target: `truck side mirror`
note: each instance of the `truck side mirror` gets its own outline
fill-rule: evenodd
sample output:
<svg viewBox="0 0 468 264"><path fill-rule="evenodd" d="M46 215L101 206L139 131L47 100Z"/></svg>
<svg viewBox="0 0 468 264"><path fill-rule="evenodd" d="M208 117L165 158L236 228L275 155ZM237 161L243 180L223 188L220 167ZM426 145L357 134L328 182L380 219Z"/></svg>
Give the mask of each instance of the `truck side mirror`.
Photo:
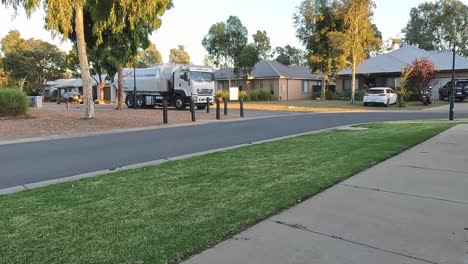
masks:
<svg viewBox="0 0 468 264"><path fill-rule="evenodd" d="M190 77L189 72L185 72L184 75L184 79L185 81L190 83Z"/></svg>

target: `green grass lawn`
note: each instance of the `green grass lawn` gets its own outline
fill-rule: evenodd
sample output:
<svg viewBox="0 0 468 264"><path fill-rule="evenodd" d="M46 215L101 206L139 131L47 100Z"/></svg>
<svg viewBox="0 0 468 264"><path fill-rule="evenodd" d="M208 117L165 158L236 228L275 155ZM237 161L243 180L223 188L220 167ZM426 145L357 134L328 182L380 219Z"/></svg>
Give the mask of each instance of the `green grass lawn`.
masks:
<svg viewBox="0 0 468 264"><path fill-rule="evenodd" d="M354 104L352 104L348 101L344 101L330 100L326 101L310 100L293 100L289 101L282 101L260 102L262 103L253 102L251 103L259 104L300 107L321 108L334 108L353 109L376 110L421 110L441 106L449 104L447 101L434 100L432 104L428 106L424 106L421 102L407 102L407 107L403 108L399 108L398 105L391 105L387 108L383 106L375 105L367 106L363 106L362 102L358 101Z"/></svg>
<svg viewBox="0 0 468 264"><path fill-rule="evenodd" d="M435 135L451 127L454 123L443 122L393 123L371 124L368 131L338 131L306 136L232 150L146 168L122 172L76 182L61 184L7 196L0 197L0 263L160 263L175 262L189 255L200 251L232 234L293 205L363 170Z"/></svg>

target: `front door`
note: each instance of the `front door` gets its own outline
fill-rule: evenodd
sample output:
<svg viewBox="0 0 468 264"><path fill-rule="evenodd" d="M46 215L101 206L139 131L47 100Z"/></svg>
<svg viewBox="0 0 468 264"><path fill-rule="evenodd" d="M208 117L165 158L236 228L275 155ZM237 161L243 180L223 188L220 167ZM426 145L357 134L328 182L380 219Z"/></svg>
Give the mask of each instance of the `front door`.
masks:
<svg viewBox="0 0 468 264"><path fill-rule="evenodd" d="M181 70L176 78L175 90L182 90L184 91L186 96L191 96L191 82L186 80L186 76L190 77L190 73L189 70L184 70L186 69L182 70Z"/></svg>

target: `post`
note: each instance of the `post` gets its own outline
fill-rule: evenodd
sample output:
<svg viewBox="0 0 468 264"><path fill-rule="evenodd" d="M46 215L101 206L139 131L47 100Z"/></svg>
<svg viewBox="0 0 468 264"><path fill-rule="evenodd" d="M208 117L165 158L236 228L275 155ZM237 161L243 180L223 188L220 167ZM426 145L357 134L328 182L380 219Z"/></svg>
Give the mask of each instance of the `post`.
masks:
<svg viewBox="0 0 468 264"><path fill-rule="evenodd" d="M210 113L210 99L208 96L207 100L206 111L206 113Z"/></svg>
<svg viewBox="0 0 468 264"><path fill-rule="evenodd" d="M196 121L195 108L195 103L192 97L190 103L190 108L192 120L192 122L195 122Z"/></svg>
<svg viewBox="0 0 468 264"><path fill-rule="evenodd" d="M60 89L57 89L57 104L60 104Z"/></svg>
<svg viewBox="0 0 468 264"><path fill-rule="evenodd" d="M454 107L456 89L455 88L455 60L456 56L455 43L454 41L453 52L453 59L452 76L451 87L450 106L449 120L454 120Z"/></svg>
<svg viewBox="0 0 468 264"><path fill-rule="evenodd" d="M167 100L165 99L163 99L163 122L164 124L168 124L168 107Z"/></svg>
<svg viewBox="0 0 468 264"><path fill-rule="evenodd" d="M220 103L218 98L216 98L216 119L219 120L220 120Z"/></svg>
<svg viewBox="0 0 468 264"><path fill-rule="evenodd" d="M227 116L228 114L228 102L227 98L223 98L224 106L224 115Z"/></svg>
<svg viewBox="0 0 468 264"><path fill-rule="evenodd" d="M244 116L244 107L243 98L240 98L240 117L243 118Z"/></svg>
<svg viewBox="0 0 468 264"><path fill-rule="evenodd" d="M134 108L136 111L137 107L137 96L136 81L136 70L135 66L133 67L134 73Z"/></svg>
<svg viewBox="0 0 468 264"><path fill-rule="evenodd" d="M69 110L69 102L67 98L66 103L66 109Z"/></svg>

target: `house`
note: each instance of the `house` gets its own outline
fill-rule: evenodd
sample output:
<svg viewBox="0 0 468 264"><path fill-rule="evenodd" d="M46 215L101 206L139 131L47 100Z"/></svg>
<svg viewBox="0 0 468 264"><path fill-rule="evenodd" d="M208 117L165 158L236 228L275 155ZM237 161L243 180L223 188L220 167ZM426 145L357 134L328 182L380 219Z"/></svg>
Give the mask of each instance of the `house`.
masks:
<svg viewBox="0 0 468 264"><path fill-rule="evenodd" d="M217 84L217 90L229 89L229 80L231 80L231 86L237 87L241 87L248 92L262 90L270 92L275 100L287 100L312 99L315 95L313 89L321 85L321 76L312 74L310 68L301 66L287 66L275 61L262 61L256 64L252 72L249 76L242 75L238 77L234 73L232 69L222 69L215 72L215 77Z"/></svg>
<svg viewBox="0 0 468 264"><path fill-rule="evenodd" d="M438 89L451 80L453 59L453 53L449 51L428 51L412 46L404 46L399 49L386 54L382 54L364 61L357 69L356 79L356 87L362 89L370 87L374 87L385 86L395 88L400 87L401 83L401 71L412 62L415 58L427 58L432 61L437 71L437 75L432 87L432 91L434 98L438 99ZM347 69L340 72L336 81L336 91L351 90L351 69ZM456 78L468 78L468 58L457 55L455 68L456 70Z"/></svg>
<svg viewBox="0 0 468 264"><path fill-rule="evenodd" d="M45 94L46 96L56 94L56 91L59 90L61 94L68 92L78 92L83 95L82 78L74 78L72 79L60 79L53 81L49 81L46 83ZM107 102L115 102L117 95L117 88L108 80L106 80L107 75L103 74L101 77L105 82L104 92L104 96L103 100ZM92 76L91 80L93 88L92 92L94 100L101 100L100 95L98 84L99 80L98 76Z"/></svg>

